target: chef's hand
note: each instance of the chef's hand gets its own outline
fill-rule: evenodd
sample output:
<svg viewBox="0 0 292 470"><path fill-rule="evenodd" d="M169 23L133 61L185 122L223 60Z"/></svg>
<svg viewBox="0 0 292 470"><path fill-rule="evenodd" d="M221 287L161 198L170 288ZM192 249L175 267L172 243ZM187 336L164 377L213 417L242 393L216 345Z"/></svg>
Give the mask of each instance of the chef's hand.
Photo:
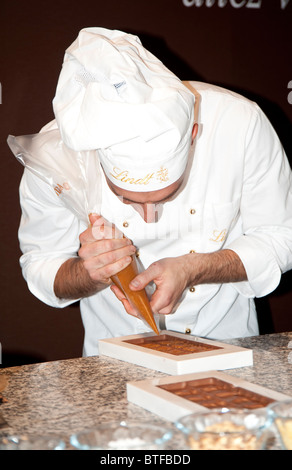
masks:
<svg viewBox="0 0 292 470"><path fill-rule="evenodd" d="M123 234L112 224L102 217L95 214L90 214L90 227L80 235L80 248L78 254L83 261L83 265L91 280L95 283L111 284L110 277L116 274L130 264L131 260L131 255L135 253L136 249L129 239L123 237Z"/></svg>
<svg viewBox="0 0 292 470"><path fill-rule="evenodd" d="M154 313L165 314L169 314L173 312L181 299L182 295L188 284L189 280L189 275L186 266L186 260L184 256L173 258L165 258L153 263L144 271L136 276L134 280L130 284L130 288L134 291L144 289L152 280L156 285L156 289L150 301L150 304ZM132 315L137 316L137 313L117 287L112 285L111 289L122 302L127 312Z"/></svg>
<svg viewBox="0 0 292 470"><path fill-rule="evenodd" d="M56 296L61 299L78 299L88 297L95 294L109 285L111 282L110 278L131 263L131 256L137 250L128 239L123 237L123 234L114 226L102 217L97 215L90 215L90 227L80 235L80 248L78 252L78 257L73 257L65 261L60 267L55 277L54 286L54 291Z"/></svg>
<svg viewBox="0 0 292 470"><path fill-rule="evenodd" d="M137 275L134 280L130 283L130 288L135 291L145 288L151 282L156 283L156 289L151 299L150 304L154 313L169 314L175 310L181 300L184 290L189 287L204 284L216 283L217 284L247 281L247 274L244 266L239 256L233 251L229 249L225 249L209 253L191 253L173 258L165 258L153 263L143 272ZM129 308L125 300L119 299L124 301L124 306ZM132 311L127 310L129 314Z"/></svg>

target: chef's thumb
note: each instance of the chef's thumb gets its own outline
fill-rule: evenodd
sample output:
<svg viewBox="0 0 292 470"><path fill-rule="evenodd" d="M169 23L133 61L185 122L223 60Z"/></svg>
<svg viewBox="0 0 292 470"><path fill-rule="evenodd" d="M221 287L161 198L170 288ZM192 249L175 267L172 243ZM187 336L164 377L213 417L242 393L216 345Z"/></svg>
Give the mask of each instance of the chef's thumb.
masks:
<svg viewBox="0 0 292 470"><path fill-rule="evenodd" d="M99 215L94 213L90 213L89 216L90 225L93 226L96 221L102 216Z"/></svg>

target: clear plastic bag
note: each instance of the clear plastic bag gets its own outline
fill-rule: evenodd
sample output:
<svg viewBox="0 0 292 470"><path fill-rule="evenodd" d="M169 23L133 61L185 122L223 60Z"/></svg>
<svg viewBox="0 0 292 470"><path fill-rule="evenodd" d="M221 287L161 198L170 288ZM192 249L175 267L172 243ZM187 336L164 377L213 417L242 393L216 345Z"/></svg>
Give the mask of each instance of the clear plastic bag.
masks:
<svg viewBox="0 0 292 470"><path fill-rule="evenodd" d="M61 199L63 204L81 220L88 224L89 220L87 216L91 213L100 214L101 206L101 168L97 151L85 151L79 152L71 150L63 143L58 129L52 129L36 134L15 137L10 135L7 142L11 150L19 162L30 171L31 171L54 189L56 196Z"/></svg>
<svg viewBox="0 0 292 470"><path fill-rule="evenodd" d="M19 162L26 168L52 187L64 205L82 221L89 225L89 215L93 213L100 214L102 198L101 183L101 168L97 151L74 151L68 148L63 142L59 131L54 123L47 126L44 130L37 134L14 137L10 135L7 142L11 150ZM129 288L129 282L138 274L137 259L133 255L131 264L121 272L112 277L112 281L120 288L131 303L138 309L140 319L148 324L158 335L158 331L145 289L134 293Z"/></svg>

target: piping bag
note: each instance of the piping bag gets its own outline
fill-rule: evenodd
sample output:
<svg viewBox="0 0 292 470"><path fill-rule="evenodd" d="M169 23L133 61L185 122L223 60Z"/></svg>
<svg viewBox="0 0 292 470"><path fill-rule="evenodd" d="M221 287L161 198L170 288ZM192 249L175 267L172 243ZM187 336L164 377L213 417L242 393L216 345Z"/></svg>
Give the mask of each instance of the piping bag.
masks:
<svg viewBox="0 0 292 470"><path fill-rule="evenodd" d="M110 278L116 286L120 288L126 297L136 308L140 314L143 318L158 336L159 333L157 326L155 322L154 317L145 289L137 291L133 291L129 288L129 284L134 277L138 274L138 268L135 254L134 256L133 254L131 263L125 268L121 271L115 275Z"/></svg>
<svg viewBox="0 0 292 470"><path fill-rule="evenodd" d="M145 288L137 291L132 291L129 286L130 282L140 273L139 269L136 256L135 254L131 256L131 261L129 265L125 268L110 278L113 283L121 290L129 302L135 307L138 312L140 319L148 324L158 336L159 333L150 304ZM126 238L125 235L115 228L112 232L112 234L116 234L120 237ZM94 228L94 223L89 225Z"/></svg>
<svg viewBox="0 0 292 470"><path fill-rule="evenodd" d="M56 196L62 203L66 207L88 226L89 222L89 214L94 213L101 214L101 170L98 153L94 150L86 151L74 151L65 145L62 140L56 121L54 119L36 134L15 137L10 135L7 142L12 152L20 163L30 171L54 189ZM159 334L145 289L138 291L132 291L129 287L129 283L138 273L138 268L136 256L132 256L132 261L129 266L111 278L112 282L120 288L128 300L138 310L141 320L146 322L156 334Z"/></svg>

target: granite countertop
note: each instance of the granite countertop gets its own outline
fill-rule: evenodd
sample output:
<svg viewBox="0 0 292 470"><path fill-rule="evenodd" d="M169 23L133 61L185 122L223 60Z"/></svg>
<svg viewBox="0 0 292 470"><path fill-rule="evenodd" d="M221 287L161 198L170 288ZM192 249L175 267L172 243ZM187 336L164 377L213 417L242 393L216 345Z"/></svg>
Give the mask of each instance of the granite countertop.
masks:
<svg viewBox="0 0 292 470"><path fill-rule="evenodd" d="M4 400L0 407L0 413L6 422L2 427L2 432L20 434L60 435L65 437L82 430L89 429L99 424L112 421L142 420L163 423L161 418L127 401L126 392L126 382L137 381L147 378L160 377L167 375L149 369L106 357L87 357L14 367L0 370L0 377L7 379L7 384L2 393ZM292 332L283 333L225 341L227 343L253 349L254 366L225 371L229 374L285 394L292 396Z"/></svg>

